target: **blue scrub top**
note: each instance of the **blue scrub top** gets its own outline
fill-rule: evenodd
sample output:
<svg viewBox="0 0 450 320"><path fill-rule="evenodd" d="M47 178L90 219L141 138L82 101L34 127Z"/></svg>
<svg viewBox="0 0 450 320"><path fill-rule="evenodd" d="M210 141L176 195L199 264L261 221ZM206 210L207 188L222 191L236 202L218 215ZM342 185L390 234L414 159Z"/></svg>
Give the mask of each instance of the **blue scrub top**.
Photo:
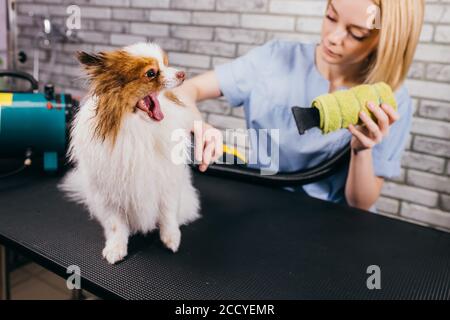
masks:
<svg viewBox="0 0 450 320"><path fill-rule="evenodd" d="M317 128L310 129L303 135L299 135L291 110L292 106L310 107L315 98L329 92L330 83L318 71L315 64L315 49L317 44L306 44L288 41L272 40L264 45L255 48L245 55L215 68L221 91L232 106L244 106L247 128L257 129L279 129L279 137L273 139L269 130L267 136L269 146L277 144L279 148L279 160L273 159L270 148L253 148L261 142L261 135L250 135L250 154L258 152L257 163L251 166L257 168L268 168L271 159L276 162L280 172L292 172L313 167L334 156L337 152L350 143L352 135L348 130L344 129L325 135ZM395 94L399 108L400 119L391 126L390 133L382 142L372 149L374 171L377 176L387 178L398 177L401 173L401 160L411 127L413 112L412 99L403 85ZM345 193L345 185L349 168L348 164L335 174L318 182L298 187L293 190L306 192L309 196L332 202L346 204ZM375 205L369 210L376 212Z"/></svg>

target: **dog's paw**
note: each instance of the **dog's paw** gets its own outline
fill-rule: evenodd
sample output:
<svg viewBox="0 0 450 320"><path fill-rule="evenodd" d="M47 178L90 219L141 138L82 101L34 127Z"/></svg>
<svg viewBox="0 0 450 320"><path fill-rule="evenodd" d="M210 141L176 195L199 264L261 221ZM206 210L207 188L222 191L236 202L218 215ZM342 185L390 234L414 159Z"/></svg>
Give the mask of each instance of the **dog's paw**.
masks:
<svg viewBox="0 0 450 320"><path fill-rule="evenodd" d="M115 264L118 262L122 261L127 255L127 243L115 241L109 241L106 245L102 252L103 258L107 260L110 264Z"/></svg>
<svg viewBox="0 0 450 320"><path fill-rule="evenodd" d="M173 252L177 252L180 244L181 238L181 232L178 228L167 231L162 231L160 235L161 239L165 246Z"/></svg>

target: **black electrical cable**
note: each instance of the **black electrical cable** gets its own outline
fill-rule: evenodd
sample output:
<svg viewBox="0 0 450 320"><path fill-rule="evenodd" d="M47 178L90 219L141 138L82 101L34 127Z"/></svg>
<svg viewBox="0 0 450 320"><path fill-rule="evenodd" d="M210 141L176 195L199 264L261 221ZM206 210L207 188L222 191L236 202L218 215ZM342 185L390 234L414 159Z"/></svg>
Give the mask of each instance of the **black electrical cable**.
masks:
<svg viewBox="0 0 450 320"><path fill-rule="evenodd" d="M26 169L31 166L32 163L31 158L33 153L31 149L29 148L28 148L25 153L25 159L22 166L10 172L4 174L0 174L0 179L2 179L10 177L16 175L20 173Z"/></svg>
<svg viewBox="0 0 450 320"><path fill-rule="evenodd" d="M19 168L15 170L8 173L2 174L0 175L0 179L3 179L17 174L23 171L27 168L28 168L28 166L24 164L25 165L23 165Z"/></svg>

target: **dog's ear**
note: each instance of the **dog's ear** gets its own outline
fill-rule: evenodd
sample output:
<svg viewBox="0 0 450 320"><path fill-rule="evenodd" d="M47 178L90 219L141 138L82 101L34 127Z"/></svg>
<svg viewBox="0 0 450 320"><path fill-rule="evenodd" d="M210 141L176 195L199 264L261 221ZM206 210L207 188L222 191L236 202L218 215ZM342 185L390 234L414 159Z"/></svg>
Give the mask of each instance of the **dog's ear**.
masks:
<svg viewBox="0 0 450 320"><path fill-rule="evenodd" d="M82 52L78 52L76 53L76 57L80 63L89 68L90 67L100 67L104 66L105 60L105 56L103 52L101 52L97 54L89 54L83 51Z"/></svg>

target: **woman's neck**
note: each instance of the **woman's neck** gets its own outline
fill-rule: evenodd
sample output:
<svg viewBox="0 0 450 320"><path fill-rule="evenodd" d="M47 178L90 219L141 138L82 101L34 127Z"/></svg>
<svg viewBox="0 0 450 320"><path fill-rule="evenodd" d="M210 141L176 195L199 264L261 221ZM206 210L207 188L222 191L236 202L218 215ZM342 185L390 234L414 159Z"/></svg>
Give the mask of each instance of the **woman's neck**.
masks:
<svg viewBox="0 0 450 320"><path fill-rule="evenodd" d="M321 55L319 47L317 45L315 52L315 56L316 66L320 74L326 79L330 82L330 92L334 91L341 86L345 86L350 87L356 85L358 81L354 80L357 79L361 69L361 65L359 64L346 65L330 64L325 61Z"/></svg>

